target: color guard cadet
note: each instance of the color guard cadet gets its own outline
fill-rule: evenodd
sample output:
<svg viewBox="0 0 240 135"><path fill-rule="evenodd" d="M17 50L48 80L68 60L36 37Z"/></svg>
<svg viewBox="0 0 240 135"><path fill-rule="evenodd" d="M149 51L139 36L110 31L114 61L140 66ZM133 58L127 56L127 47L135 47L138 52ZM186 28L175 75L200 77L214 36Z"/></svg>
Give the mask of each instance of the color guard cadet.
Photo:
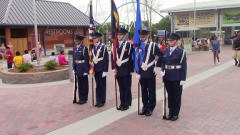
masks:
<svg viewBox="0 0 240 135"><path fill-rule="evenodd" d="M95 74L96 88L96 102L95 107L100 107L104 106L106 99L106 78L108 70L109 62L109 58L107 49L106 45L102 44L101 41L102 34L98 32L95 32L93 35L93 42L94 46L92 50L94 67Z"/></svg>
<svg viewBox="0 0 240 135"><path fill-rule="evenodd" d="M80 35L75 35L74 42L75 40L75 45L73 49L73 67L74 71L77 76L78 84L78 89L79 101L76 103L80 104L84 104L87 102L88 98L88 93L89 89L88 80L89 64L89 60L88 49L87 47L83 45L83 42L84 36Z"/></svg>
<svg viewBox="0 0 240 135"><path fill-rule="evenodd" d="M142 92L142 99L143 105L142 112L139 114L142 115L151 116L154 109L156 105L156 66L161 66L161 62L163 54L156 43L151 42L147 39L149 39L150 31L148 30L138 30L140 39L143 43L145 47L145 50L141 50L141 51L145 51L145 54L143 58L143 61L139 63L140 74L137 74L136 78L141 80L140 81ZM158 58L158 63L157 61Z"/></svg>
<svg viewBox="0 0 240 135"><path fill-rule="evenodd" d="M185 83L187 70L187 66L186 55L185 51L178 46L178 41L180 38L179 34L174 33L170 33L168 38L170 47L164 52L164 62L163 60L161 75L163 76L163 80L168 94L168 102L169 114L165 120L169 120L174 121L178 119L181 103L182 88Z"/></svg>
<svg viewBox="0 0 240 135"><path fill-rule="evenodd" d="M116 109L119 110L124 111L128 109L132 102L131 83L132 76L131 74L134 70L133 62L132 58L132 54L133 48L132 44L125 40L128 30L124 29L125 28L120 28L118 32L118 42L116 54L117 56L116 64L117 68L116 75L119 87L120 95L120 102L121 100L120 106ZM114 70L113 59L113 51L112 54L112 67Z"/></svg>

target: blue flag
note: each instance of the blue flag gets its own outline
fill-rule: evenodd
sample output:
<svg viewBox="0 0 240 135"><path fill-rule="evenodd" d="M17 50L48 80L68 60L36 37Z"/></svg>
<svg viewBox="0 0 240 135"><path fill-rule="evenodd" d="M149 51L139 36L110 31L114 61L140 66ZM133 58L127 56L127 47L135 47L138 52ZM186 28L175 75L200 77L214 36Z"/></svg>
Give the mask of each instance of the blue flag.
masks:
<svg viewBox="0 0 240 135"><path fill-rule="evenodd" d="M139 68L142 62L145 55L145 47L143 43L140 39L139 37L139 33L138 31L142 29L141 22L141 18L140 5L139 0L137 0L137 5L136 20L135 24L134 39L134 48L132 58L133 56L135 70L137 73L141 73L140 72Z"/></svg>

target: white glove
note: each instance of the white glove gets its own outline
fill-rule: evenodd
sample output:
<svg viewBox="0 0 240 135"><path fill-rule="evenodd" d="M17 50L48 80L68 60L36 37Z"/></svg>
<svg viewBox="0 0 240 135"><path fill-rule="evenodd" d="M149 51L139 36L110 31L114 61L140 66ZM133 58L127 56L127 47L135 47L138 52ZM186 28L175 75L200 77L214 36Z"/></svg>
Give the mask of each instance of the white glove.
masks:
<svg viewBox="0 0 240 135"><path fill-rule="evenodd" d="M165 70L163 71L161 71L161 76L164 77L165 75Z"/></svg>
<svg viewBox="0 0 240 135"><path fill-rule="evenodd" d="M153 71L156 76L157 74L157 68L155 66Z"/></svg>
<svg viewBox="0 0 240 135"><path fill-rule="evenodd" d="M76 71L72 70L74 76L75 73L75 72Z"/></svg>
<svg viewBox="0 0 240 135"><path fill-rule="evenodd" d="M182 86L187 82L182 80L181 80L180 82L180 86Z"/></svg>
<svg viewBox="0 0 240 135"><path fill-rule="evenodd" d="M106 77L107 76L107 72L103 72L102 74L102 78Z"/></svg>
<svg viewBox="0 0 240 135"><path fill-rule="evenodd" d="M136 77L138 81L140 80L141 76L140 74L136 74Z"/></svg>
<svg viewBox="0 0 240 135"><path fill-rule="evenodd" d="M89 75L88 74L88 73L84 73L83 76Z"/></svg>

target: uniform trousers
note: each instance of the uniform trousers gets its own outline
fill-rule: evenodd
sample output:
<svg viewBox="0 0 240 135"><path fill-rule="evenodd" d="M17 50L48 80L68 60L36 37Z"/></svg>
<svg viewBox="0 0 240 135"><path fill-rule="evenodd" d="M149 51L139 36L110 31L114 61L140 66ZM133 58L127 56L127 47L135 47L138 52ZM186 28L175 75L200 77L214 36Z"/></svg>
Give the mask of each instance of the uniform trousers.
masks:
<svg viewBox="0 0 240 135"><path fill-rule="evenodd" d="M172 116L178 116L180 111L181 103L182 87L180 84L180 81L173 81L165 80L164 83L165 81L165 85L168 95L168 101L169 115Z"/></svg>
<svg viewBox="0 0 240 135"><path fill-rule="evenodd" d="M119 87L120 95L120 99L121 103L120 106L131 106L132 101L131 86L131 75L127 76L118 76L117 79Z"/></svg>
<svg viewBox="0 0 240 135"><path fill-rule="evenodd" d="M78 88L79 92L78 90L79 100L82 101L87 101L88 99L88 93L89 89L88 76L86 75L87 76L79 77L78 78Z"/></svg>
<svg viewBox="0 0 240 135"><path fill-rule="evenodd" d="M153 111L156 105L156 77L152 77L154 78L140 78L140 82L142 91L142 95L143 109L142 111Z"/></svg>
<svg viewBox="0 0 240 135"><path fill-rule="evenodd" d="M100 104L105 104L106 98L106 77L103 78L102 75L103 72L96 72L95 74L96 90L96 102Z"/></svg>

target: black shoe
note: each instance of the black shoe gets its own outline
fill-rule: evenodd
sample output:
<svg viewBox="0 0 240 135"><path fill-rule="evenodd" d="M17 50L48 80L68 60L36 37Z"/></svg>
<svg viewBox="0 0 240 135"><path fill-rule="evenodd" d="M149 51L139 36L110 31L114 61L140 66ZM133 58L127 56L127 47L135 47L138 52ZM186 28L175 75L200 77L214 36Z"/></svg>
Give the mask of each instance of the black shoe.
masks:
<svg viewBox="0 0 240 135"><path fill-rule="evenodd" d="M151 116L152 115L152 111L147 111L145 114L145 116Z"/></svg>
<svg viewBox="0 0 240 135"><path fill-rule="evenodd" d="M123 106L121 109L121 111L124 111L129 109L129 106Z"/></svg>
<svg viewBox="0 0 240 135"><path fill-rule="evenodd" d="M138 114L140 115L145 115L146 113L146 111L143 111Z"/></svg>
<svg viewBox="0 0 240 135"><path fill-rule="evenodd" d="M101 103L99 103L97 107L101 107L105 105Z"/></svg>
<svg viewBox="0 0 240 135"><path fill-rule="evenodd" d="M171 120L173 116L169 115L164 119L167 120Z"/></svg>
<svg viewBox="0 0 240 135"><path fill-rule="evenodd" d="M82 105L83 104L87 103L87 101L81 100L81 102L80 100L78 104Z"/></svg>
<svg viewBox="0 0 240 135"><path fill-rule="evenodd" d="M235 61L235 66L237 66L238 62L239 61Z"/></svg>
<svg viewBox="0 0 240 135"><path fill-rule="evenodd" d="M172 116L171 121L176 121L178 118L178 116Z"/></svg>
<svg viewBox="0 0 240 135"><path fill-rule="evenodd" d="M118 108L117 106L117 110L122 110L123 106L121 104Z"/></svg>
<svg viewBox="0 0 240 135"><path fill-rule="evenodd" d="M98 107L99 105L99 103L97 103L93 106Z"/></svg>

